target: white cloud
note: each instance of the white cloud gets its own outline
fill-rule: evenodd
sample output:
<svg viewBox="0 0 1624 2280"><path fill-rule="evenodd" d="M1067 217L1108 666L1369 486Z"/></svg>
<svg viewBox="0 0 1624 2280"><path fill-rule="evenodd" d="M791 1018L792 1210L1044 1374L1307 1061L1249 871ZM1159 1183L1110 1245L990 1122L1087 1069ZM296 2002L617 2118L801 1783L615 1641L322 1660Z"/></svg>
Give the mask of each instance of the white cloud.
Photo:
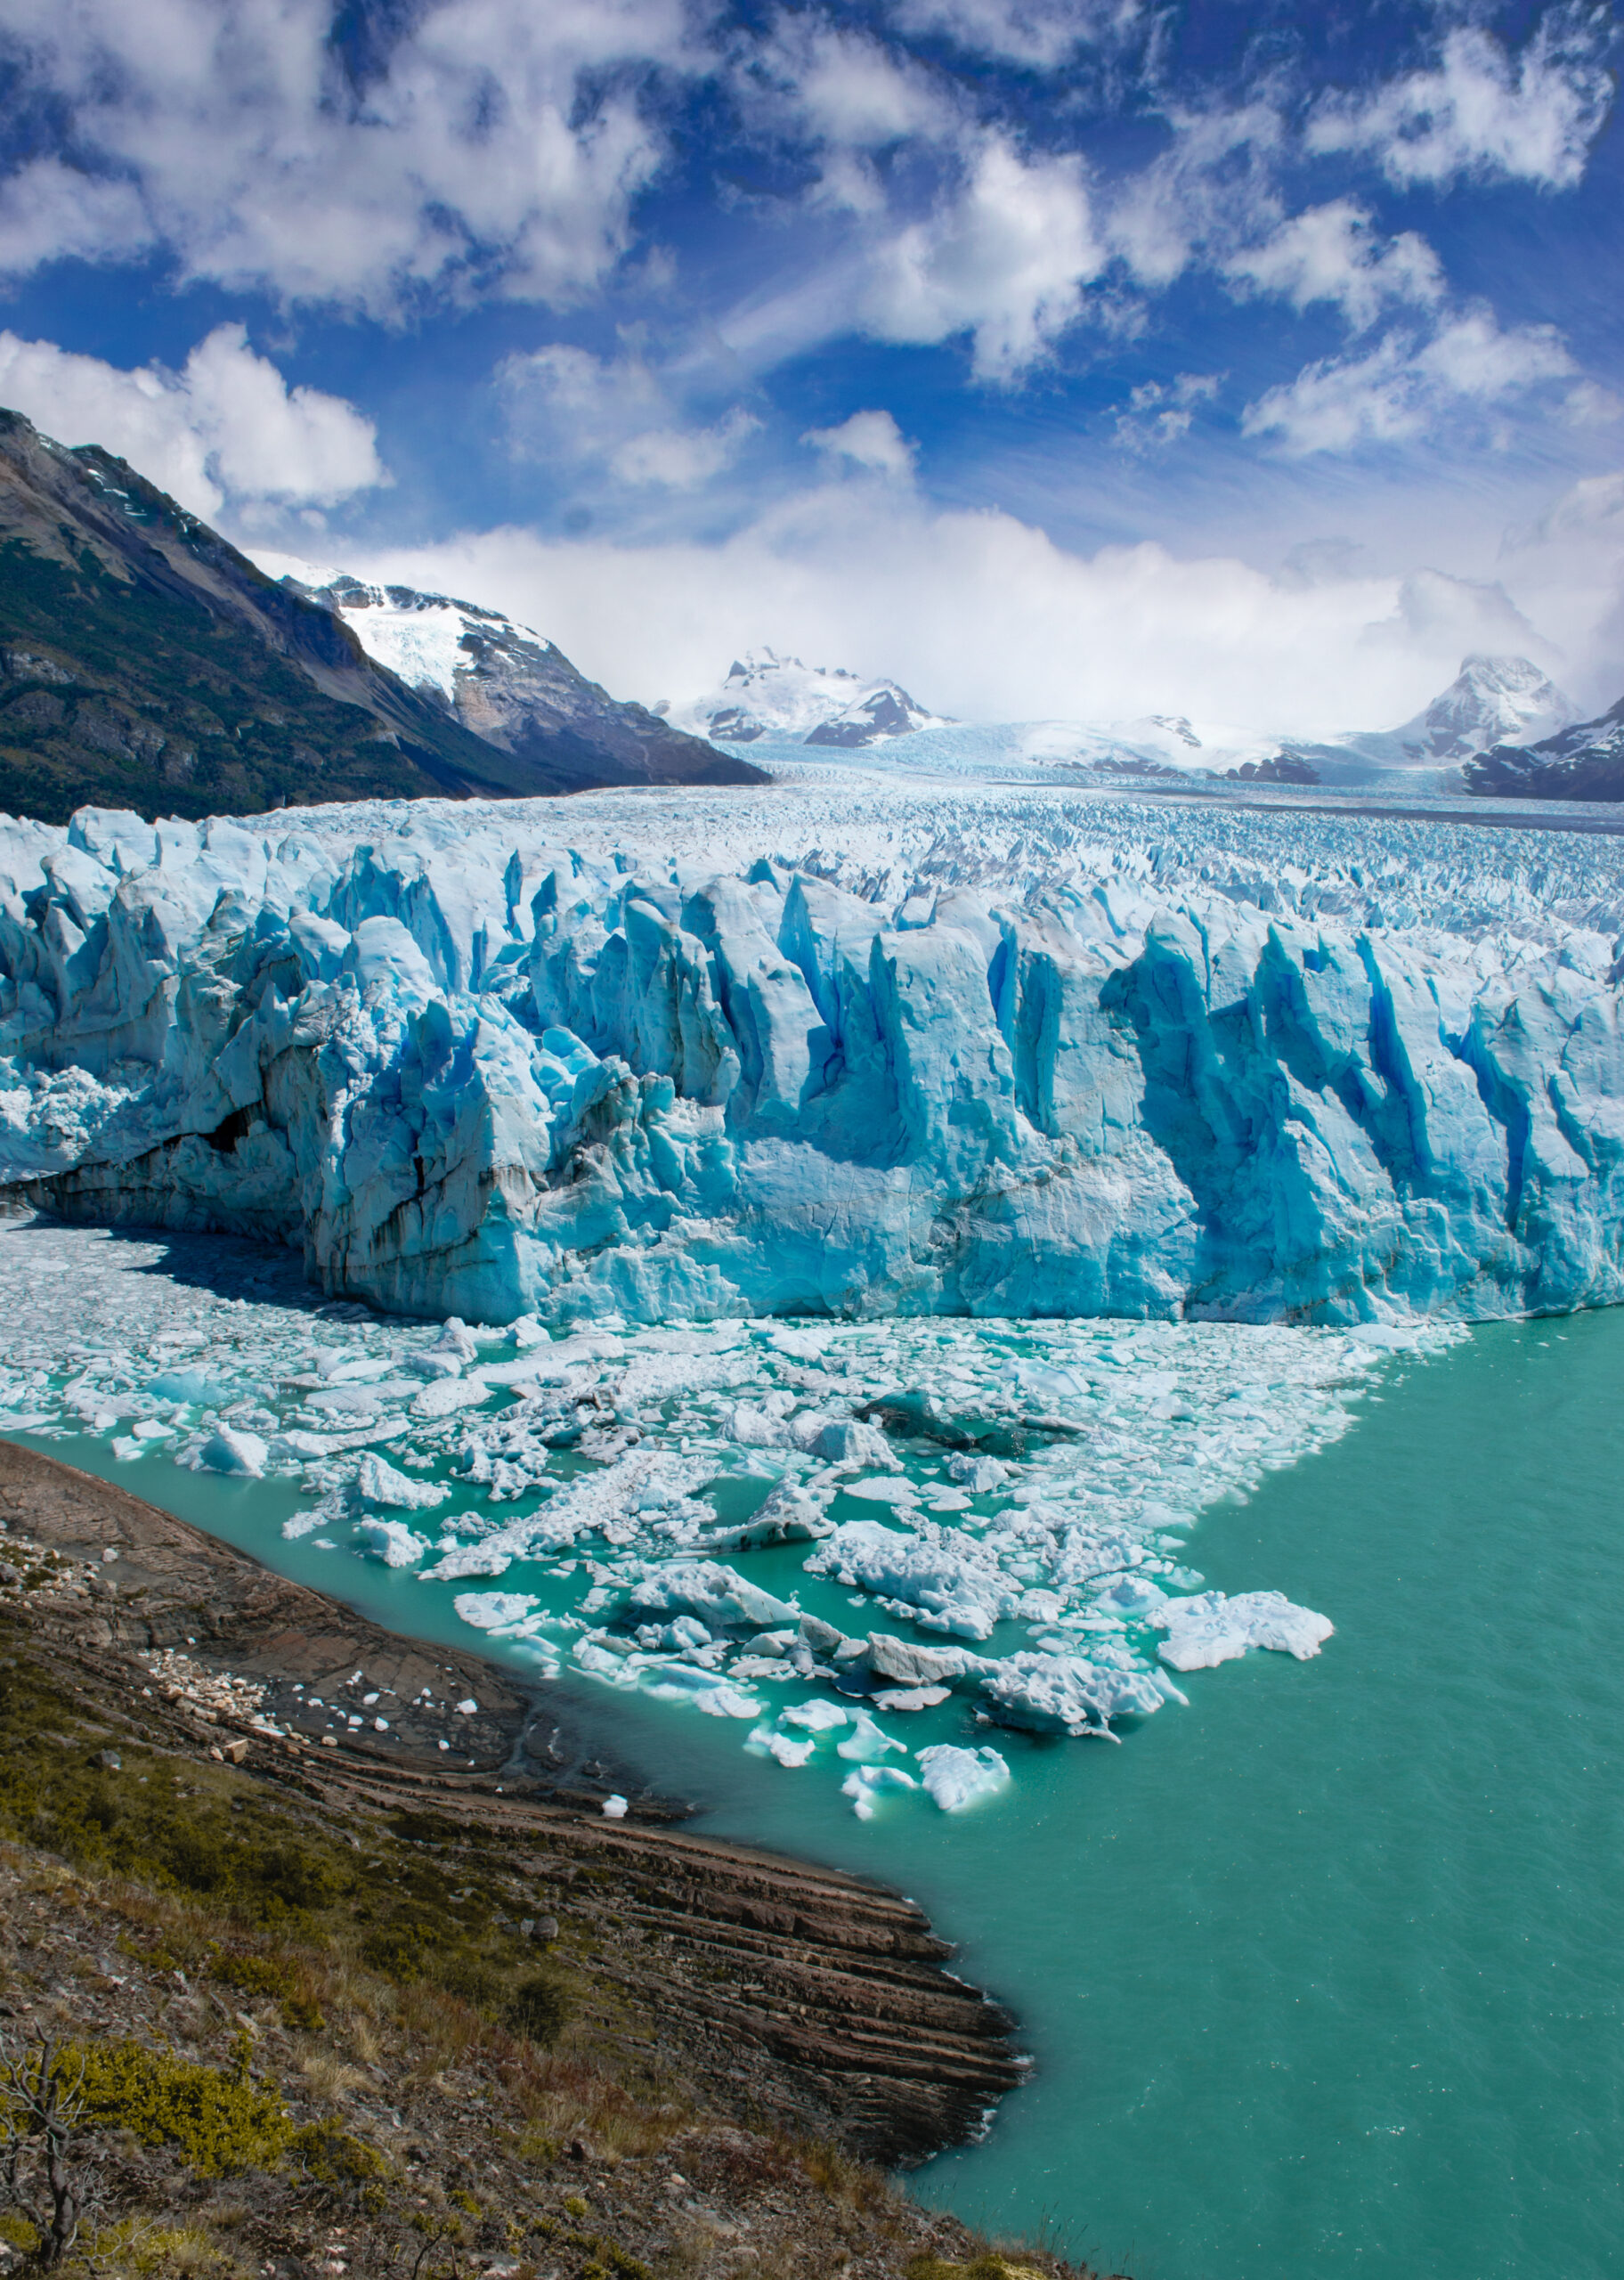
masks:
<svg viewBox="0 0 1624 2280"><path fill-rule="evenodd" d="M759 419L735 405L712 424L686 422L664 376L635 353L610 361L572 346L558 346L508 358L497 369L496 380L506 404L511 444L521 456L545 458L570 472L600 464L627 487L686 491L700 488L732 464L741 446L761 426Z"/></svg>
<svg viewBox="0 0 1624 2280"><path fill-rule="evenodd" d="M892 16L903 31L944 38L969 53L995 57L1051 71L1084 48L1110 53L1153 26L1156 11L1143 0L894 0Z"/></svg>
<svg viewBox="0 0 1624 2280"><path fill-rule="evenodd" d="M929 345L970 332L977 378L1009 384L1044 355L1081 311L1083 287L1102 269L1106 258L1095 235L1081 161L1074 158L1023 158L1011 145L992 137L978 151L962 184L928 221L909 225L874 251L861 314L866 330L881 339Z"/></svg>
<svg viewBox="0 0 1624 2280"><path fill-rule="evenodd" d="M629 438L612 453L609 464L618 479L629 484L658 486L674 490L692 490L710 481L732 463L742 443L761 425L758 419L736 408L713 427L685 429L665 428L646 431Z"/></svg>
<svg viewBox="0 0 1624 2280"><path fill-rule="evenodd" d="M684 58L686 35L680 0L427 0L360 86L343 70L330 0L12 0L4 34L32 95L58 110L99 178L37 167L15 178L0 212L0 253L19 270L63 253L113 258L148 240L171 248L184 277L387 313L427 287L466 289L470 280L520 298L563 299L598 283L629 244L631 202L659 164L663 146L629 89L593 101L583 93L588 74Z"/></svg>
<svg viewBox="0 0 1624 2280"><path fill-rule="evenodd" d="M1498 582L1468 580L1425 568L1410 574L1402 581L1392 615L1369 626L1364 638L1373 647L1466 655L1474 652L1527 656L1547 667L1559 664L1562 653L1542 636Z"/></svg>
<svg viewBox="0 0 1624 2280"><path fill-rule="evenodd" d="M49 260L75 257L100 260L142 253L151 241L151 227L138 191L129 181L96 177L69 167L54 156L34 159L0 183L0 274L27 273Z"/></svg>
<svg viewBox="0 0 1624 2280"><path fill-rule="evenodd" d="M1300 311L1315 303L1333 303L1357 330L1366 330L1392 302L1432 305L1441 298L1445 286L1441 264L1424 239L1411 232L1384 241L1376 234L1372 214L1352 200L1343 199L1302 212L1281 224L1265 241L1234 253L1224 265L1230 279L1287 299Z"/></svg>
<svg viewBox="0 0 1624 2280"><path fill-rule="evenodd" d="M1581 178L1590 147L1612 102L1612 82L1605 62L1610 30L1605 9L1580 4L1551 8L1514 61L1490 34L1474 26L1457 27L1444 37L1437 66L1393 79L1367 94L1324 98L1308 123L1305 142L1311 152L1360 151L1372 155L1395 185L1446 182L1463 175L1523 180L1553 189L1571 187Z"/></svg>
<svg viewBox="0 0 1624 2280"><path fill-rule="evenodd" d="M1367 444L1399 444L1422 438L1463 411L1487 411L1527 397L1544 384L1572 377L1575 366L1559 335L1548 325L1500 330L1491 312L1479 307L1451 319L1424 342L1406 332L1390 332L1365 354L1311 362L1291 383L1270 390L1243 414L1243 432L1248 436L1278 437L1279 449L1290 457L1350 452Z"/></svg>
<svg viewBox="0 0 1624 2280"><path fill-rule="evenodd" d="M828 456L901 481L913 477L916 447L901 432L892 414L883 410L858 411L837 427L807 431L800 440Z"/></svg>
<svg viewBox="0 0 1624 2280"><path fill-rule="evenodd" d="M324 507L389 479L377 455L375 427L343 399L302 386L289 390L277 367L250 349L242 326L226 323L199 344L178 375L154 364L126 371L95 358L0 331L0 401L27 415L43 431L66 444L98 444L124 459L193 512L211 519L226 505Z"/></svg>
<svg viewBox="0 0 1624 2280"><path fill-rule="evenodd" d="M1506 621L1498 590L1446 579L1407 596L1403 576L1335 570L1312 582L1278 580L1231 555L1181 560L1158 544L1119 546L1081 556L1003 512L936 512L914 493L836 483L801 495L720 543L552 542L519 529L495 530L429 549L382 553L352 566L361 574L473 595L540 627L616 695L680 700L713 685L731 656L769 645L899 679L924 702L963 719L1123 719L1163 710L1279 731L1388 726L1412 715L1454 677L1465 647L1496 645Z"/></svg>
<svg viewBox="0 0 1624 2280"><path fill-rule="evenodd" d="M1138 452L1165 448L1180 441L1190 432L1197 407L1215 398L1223 375L1179 374L1171 383L1146 382L1133 388L1126 410L1117 415L1114 428L1117 442L1127 449Z"/></svg>

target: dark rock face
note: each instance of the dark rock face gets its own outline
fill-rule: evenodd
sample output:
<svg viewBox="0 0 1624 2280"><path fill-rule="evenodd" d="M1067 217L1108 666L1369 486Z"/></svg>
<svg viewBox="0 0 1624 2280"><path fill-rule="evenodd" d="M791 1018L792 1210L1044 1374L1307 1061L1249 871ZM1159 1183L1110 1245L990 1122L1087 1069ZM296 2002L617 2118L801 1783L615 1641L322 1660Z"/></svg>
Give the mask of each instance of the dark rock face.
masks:
<svg viewBox="0 0 1624 2280"><path fill-rule="evenodd" d="M487 703L494 738L375 661L337 611L266 575L227 542L121 460L94 446L64 449L14 412L0 411L0 809L61 824L85 803L191 818L358 798L535 796L628 781L757 781L758 772L607 696L552 651L548 672L559 693L551 708Z"/></svg>
<svg viewBox="0 0 1624 2280"><path fill-rule="evenodd" d="M1311 786L1319 784L1321 778L1310 762L1301 755L1288 751L1284 751L1260 762L1246 762L1225 773L1229 778L1239 781L1287 785Z"/></svg>
<svg viewBox="0 0 1624 2280"><path fill-rule="evenodd" d="M806 745L858 749L912 732L931 717L897 685L886 683L833 720L817 725L805 738ZM717 734L725 733L719 725Z"/></svg>
<svg viewBox="0 0 1624 2280"><path fill-rule="evenodd" d="M318 590L293 589L335 611L365 647L372 647L372 619L386 615L395 625L415 615L440 618L455 612L462 623L451 694L430 680L418 682L415 693L488 744L522 762L547 769L576 769L582 785L656 783L724 784L764 782L762 771L684 732L641 705L615 700L578 670L557 647L496 612L467 601L395 585L379 589L344 576Z"/></svg>
<svg viewBox="0 0 1624 2280"><path fill-rule="evenodd" d="M1530 748L1501 745L1467 763L1464 770L1467 788L1477 795L1604 802L1624 802L1624 697L1605 713L1588 722L1576 724Z"/></svg>

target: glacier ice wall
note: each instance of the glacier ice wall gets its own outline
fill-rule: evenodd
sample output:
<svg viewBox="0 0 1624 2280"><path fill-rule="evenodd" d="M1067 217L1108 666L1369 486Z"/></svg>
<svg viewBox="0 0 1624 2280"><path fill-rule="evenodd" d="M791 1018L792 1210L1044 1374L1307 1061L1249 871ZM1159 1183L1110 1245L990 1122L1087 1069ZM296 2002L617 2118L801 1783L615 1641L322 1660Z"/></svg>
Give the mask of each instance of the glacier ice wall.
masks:
<svg viewBox="0 0 1624 2280"><path fill-rule="evenodd" d="M751 794L609 796L569 803L370 805L192 826L84 810L67 830L0 822L0 1178L67 1217L238 1232L297 1242L323 1287L398 1311L481 1320L949 1312L1331 1322L1564 1309L1620 1298L1624 1085L1618 981L1624 890L1613 843L1425 824L1200 810L812 774Z"/></svg>

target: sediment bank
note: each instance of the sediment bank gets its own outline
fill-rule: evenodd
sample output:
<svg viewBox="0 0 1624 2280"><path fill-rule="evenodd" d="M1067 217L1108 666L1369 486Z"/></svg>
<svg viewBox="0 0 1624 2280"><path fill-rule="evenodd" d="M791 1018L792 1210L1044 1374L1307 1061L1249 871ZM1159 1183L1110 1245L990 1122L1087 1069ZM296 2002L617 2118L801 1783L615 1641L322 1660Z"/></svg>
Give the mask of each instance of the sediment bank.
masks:
<svg viewBox="0 0 1624 2280"><path fill-rule="evenodd" d="M692 1835L671 1824L681 1813L594 1752L572 1705L478 1657L402 1638L118 1488L20 1445L0 1440L0 1555L17 1578L2 1594L21 1615L36 1650L111 1730L166 1752L234 1761L256 1784L317 1809L326 1822L386 1818L433 1846L469 1830L499 1852L513 1885L515 1919L555 1928L556 1939L623 2017L622 2040L715 2112L834 2139L852 2154L892 2167L969 2137L1022 2074L1006 2014L946 1969L951 1952L915 1903L847 1876ZM308 1698L347 1699L362 1686L389 1700L388 1723L318 1734ZM413 1710L423 1688L478 1706L457 1720L459 1765L451 1768L438 1745L444 1716ZM605 1819L603 1795L625 1785L627 1818ZM24 1566L3 1547L28 1541L46 1556Z"/></svg>

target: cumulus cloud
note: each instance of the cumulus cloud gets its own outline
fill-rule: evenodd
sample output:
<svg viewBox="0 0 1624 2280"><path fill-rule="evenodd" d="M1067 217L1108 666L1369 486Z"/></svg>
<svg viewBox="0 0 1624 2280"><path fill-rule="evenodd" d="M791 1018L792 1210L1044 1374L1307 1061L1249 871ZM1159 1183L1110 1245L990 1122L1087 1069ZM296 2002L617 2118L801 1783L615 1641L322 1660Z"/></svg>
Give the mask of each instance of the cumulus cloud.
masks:
<svg viewBox="0 0 1624 2280"><path fill-rule="evenodd" d="M67 253L111 259L149 241L167 247L185 277L386 313L425 289L487 289L542 301L566 298L599 282L629 245L632 201L660 163L663 144L641 114L633 87L603 93L622 69L679 61L686 39L681 0L426 0L390 38L375 18L364 64L329 0L153 0L135 10L117 0L12 0L0 42L34 101L58 117L81 171L43 160L12 178L0 208L0 255L16 270Z"/></svg>
<svg viewBox="0 0 1624 2280"><path fill-rule="evenodd" d="M547 458L571 472L598 464L628 487L696 490L725 470L761 423L736 404L711 424L685 420L666 377L637 354L607 360L571 346L556 346L505 359L495 377L508 415L510 440L519 455Z"/></svg>
<svg viewBox="0 0 1624 2280"><path fill-rule="evenodd" d="M1372 156L1394 184L1440 183L1465 175L1518 179L1554 190L1571 187L1582 175L1589 149L1612 105L1612 82L1606 66L1610 11L1579 4L1548 10L1520 55L1513 58L1485 29L1459 26L1446 34L1436 65L1396 77L1366 93L1325 97L1308 123L1305 140L1310 152L1356 151Z"/></svg>
<svg viewBox="0 0 1624 2280"><path fill-rule="evenodd" d="M1424 437L1462 411L1485 412L1514 403L1549 383L1571 379L1576 370L1567 348L1553 327L1539 325L1501 330L1490 311L1480 307L1455 316L1425 341L1404 331L1392 331L1364 354L1308 364L1291 383L1271 390L1246 409L1242 429L1247 436L1277 438L1279 449L1290 457L1350 452L1366 444L1401 444Z"/></svg>
<svg viewBox="0 0 1624 2280"><path fill-rule="evenodd" d="M973 368L978 379L1008 384L1044 356L1081 312L1083 287L1102 270L1106 257L1094 232L1082 163L1076 158L1027 157L996 136L978 150L962 183L928 220L909 225L875 250L862 306L867 330L881 339L931 345L968 332L973 338Z"/></svg>
<svg viewBox="0 0 1624 2280"><path fill-rule="evenodd" d="M276 366L250 348L243 326L225 323L197 346L178 374L154 364L129 371L55 346L0 331L0 402L21 411L45 433L66 444L97 444L122 457L191 511L211 519L227 505L326 507L389 479L377 454L375 427L345 400L306 387L288 387Z"/></svg>
<svg viewBox="0 0 1624 2280"><path fill-rule="evenodd" d="M1287 299L1300 311L1315 303L1333 303L1356 330L1365 330L1391 303L1436 304L1445 292L1442 269L1434 252L1418 234L1409 232L1384 241L1369 210L1348 198L1303 211L1279 224L1264 241L1234 252L1223 265L1230 279Z"/></svg>
<svg viewBox="0 0 1624 2280"><path fill-rule="evenodd" d="M693 490L710 481L732 463L742 443L761 425L755 418L736 408L714 426L683 429L668 428L644 431L630 437L611 454L610 466L620 481L633 485L654 485L673 490Z"/></svg>
<svg viewBox="0 0 1624 2280"><path fill-rule="evenodd" d="M901 432L892 414L883 410L858 411L839 426L808 431L800 440L827 456L899 481L913 476L916 448Z"/></svg>

